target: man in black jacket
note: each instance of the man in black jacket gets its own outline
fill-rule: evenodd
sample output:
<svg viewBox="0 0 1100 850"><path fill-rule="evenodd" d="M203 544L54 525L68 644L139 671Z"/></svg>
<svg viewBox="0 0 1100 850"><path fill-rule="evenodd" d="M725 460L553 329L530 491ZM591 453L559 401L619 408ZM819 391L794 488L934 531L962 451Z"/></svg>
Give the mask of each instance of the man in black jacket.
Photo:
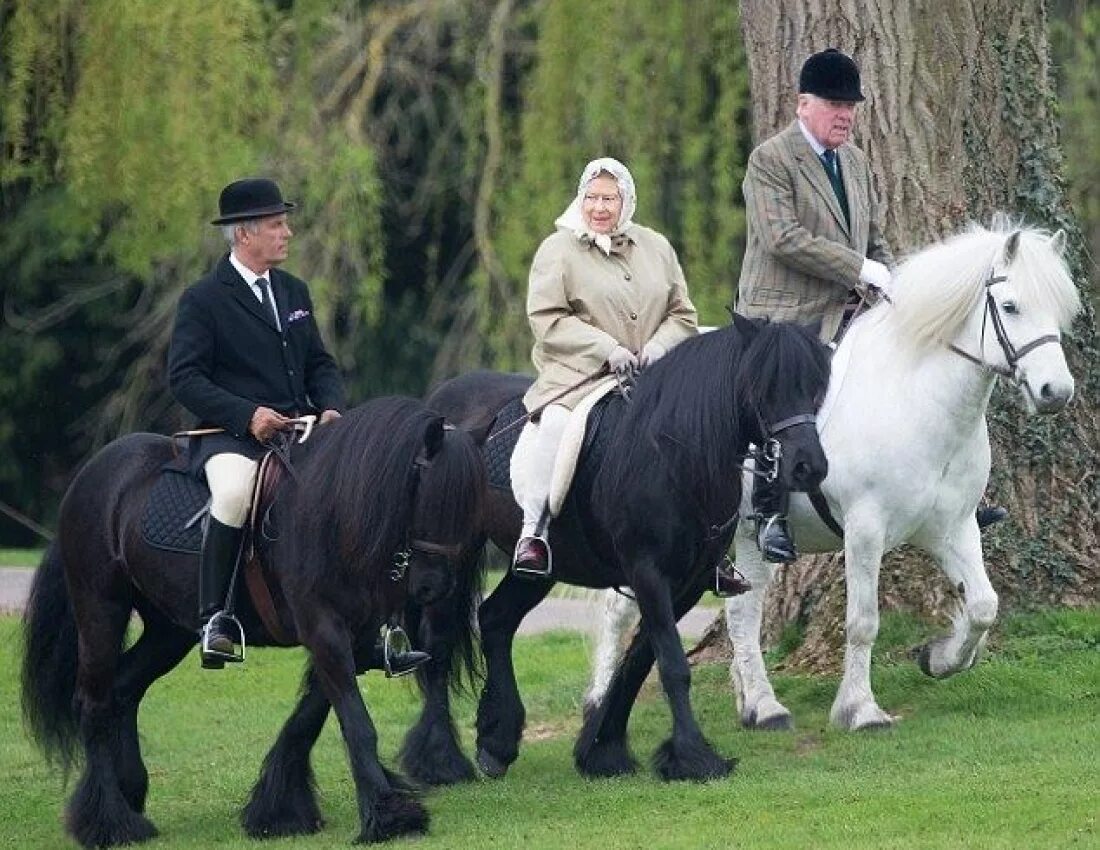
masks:
<svg viewBox="0 0 1100 850"><path fill-rule="evenodd" d="M214 270L184 292L178 307L169 356L169 384L176 399L199 419L199 427L224 428L224 432L192 440L191 469L206 479L211 491L210 515L203 545L200 575L200 616L203 627L203 666L220 667L224 661L240 659L234 652L234 630L227 618L219 617L237 559L258 463L267 443L277 432L288 429L294 416L319 412L322 425L339 417L345 400L341 376L319 333L306 283L276 267L287 258L291 232L286 215L295 205L284 201L275 182L264 179L244 179L227 185L220 195L220 216L211 223L221 227L231 249Z"/></svg>

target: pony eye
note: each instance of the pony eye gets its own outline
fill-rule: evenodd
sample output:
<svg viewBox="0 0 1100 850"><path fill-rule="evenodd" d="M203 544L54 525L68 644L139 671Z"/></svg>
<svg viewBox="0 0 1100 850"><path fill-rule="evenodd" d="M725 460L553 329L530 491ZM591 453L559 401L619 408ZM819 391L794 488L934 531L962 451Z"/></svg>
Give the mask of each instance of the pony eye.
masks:
<svg viewBox="0 0 1100 850"><path fill-rule="evenodd" d="M1012 301L1006 301L1002 303L1001 308L1006 314L1015 315L1020 312L1016 303Z"/></svg>

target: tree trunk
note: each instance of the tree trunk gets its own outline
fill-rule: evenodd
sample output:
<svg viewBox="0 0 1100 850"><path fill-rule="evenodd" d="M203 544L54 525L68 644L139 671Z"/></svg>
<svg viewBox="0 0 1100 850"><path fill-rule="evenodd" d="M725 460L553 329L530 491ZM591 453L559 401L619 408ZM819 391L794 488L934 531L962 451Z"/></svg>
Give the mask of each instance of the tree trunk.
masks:
<svg viewBox="0 0 1100 850"><path fill-rule="evenodd" d="M1033 225L1067 228L1076 255L1071 264L1082 281L1081 239L1065 201L1048 53L1045 5L1037 0L937 0L920 4L880 3L869 0L741 0L742 27L750 74L755 138L760 141L786 126L793 118L799 68L807 55L832 45L852 54L861 68L865 101L858 110L855 142L868 154L879 194L886 207L885 231L897 255L939 240L972 219L988 224L993 211L1002 210ZM994 469L988 494L1011 511L1011 522L984 533L987 564L994 584L1006 603L1046 604L1095 602L1100 581L1097 511L1100 506L1100 477L1092 467L1100 445L1097 417L1098 377L1084 366L1098 354L1095 317L1089 309L1079 320L1066 350L1078 384L1079 400L1052 420L1025 419L1014 390L996 390L989 415ZM845 609L842 556L809 557L779 571L765 608L767 638L772 642L792 623L803 627L805 640L789 661L819 669L838 664ZM941 616L954 598L942 575L920 554L903 550L885 561L879 586L882 607L906 607L928 617ZM722 651L720 627L699 652Z"/></svg>

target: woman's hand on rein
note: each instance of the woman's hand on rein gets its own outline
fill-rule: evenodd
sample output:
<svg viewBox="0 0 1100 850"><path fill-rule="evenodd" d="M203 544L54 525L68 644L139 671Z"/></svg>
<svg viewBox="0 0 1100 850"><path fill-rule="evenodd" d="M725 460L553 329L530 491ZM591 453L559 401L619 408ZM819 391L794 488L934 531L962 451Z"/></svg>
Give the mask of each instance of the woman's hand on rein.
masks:
<svg viewBox="0 0 1100 850"><path fill-rule="evenodd" d="M635 354L624 347L620 345L613 349L607 360L608 364L615 373L621 377L631 375L638 369L639 365L638 359Z"/></svg>

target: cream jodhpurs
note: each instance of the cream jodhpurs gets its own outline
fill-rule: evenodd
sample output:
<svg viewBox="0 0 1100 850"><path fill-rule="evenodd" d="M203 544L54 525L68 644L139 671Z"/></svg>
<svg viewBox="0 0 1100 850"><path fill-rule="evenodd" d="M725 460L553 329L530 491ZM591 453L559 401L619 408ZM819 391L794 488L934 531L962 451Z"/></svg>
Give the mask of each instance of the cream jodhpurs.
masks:
<svg viewBox="0 0 1100 850"><path fill-rule="evenodd" d="M228 453L212 455L203 467L211 493L211 502L210 513L212 517L228 527L239 528L243 527L249 511L251 498L259 463L243 455Z"/></svg>
<svg viewBox="0 0 1100 850"><path fill-rule="evenodd" d="M531 456L528 460L527 492L521 505L523 512L522 536L530 536L534 534L539 520L548 503L557 452L571 413L569 409L560 405L550 405L542 411Z"/></svg>

